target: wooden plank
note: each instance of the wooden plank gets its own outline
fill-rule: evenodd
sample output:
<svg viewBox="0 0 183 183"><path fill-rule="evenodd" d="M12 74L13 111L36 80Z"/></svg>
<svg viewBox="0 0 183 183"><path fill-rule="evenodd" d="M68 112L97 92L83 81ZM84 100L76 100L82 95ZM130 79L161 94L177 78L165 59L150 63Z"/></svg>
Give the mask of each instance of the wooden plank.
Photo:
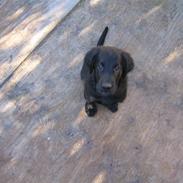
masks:
<svg viewBox="0 0 183 183"><path fill-rule="evenodd" d="M2 1L0 7L0 69L0 85L4 84L3 83L21 63L34 49L56 26L72 9L80 0L58 0L54 1L38 0L33 0L29 1L23 0L18 1L14 0L8 0L6 1Z"/></svg>
<svg viewBox="0 0 183 183"><path fill-rule="evenodd" d="M182 130L183 126L182 120L183 112L183 82L182 43L183 33L181 28L183 21L182 1L148 1L144 0L128 1L114 0L111 5L111 1L84 1L52 34L46 42L29 57L0 92L0 175L1 183L33 183L37 182L42 183L118 183L175 183L182 182L183 136ZM119 111L113 114L103 107L99 106L98 112L95 118L87 118L83 110L84 103L83 94L83 89L79 74L84 54L97 43L98 36L107 24L110 28L106 44L123 48L130 52L135 61L136 68L129 76L128 96L124 103L119 105Z"/></svg>

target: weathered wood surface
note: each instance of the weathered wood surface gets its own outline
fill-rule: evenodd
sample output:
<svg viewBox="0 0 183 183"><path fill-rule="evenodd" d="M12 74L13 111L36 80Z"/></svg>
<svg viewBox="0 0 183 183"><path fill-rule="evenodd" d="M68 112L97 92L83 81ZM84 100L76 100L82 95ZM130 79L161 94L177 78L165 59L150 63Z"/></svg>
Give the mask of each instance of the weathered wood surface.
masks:
<svg viewBox="0 0 183 183"><path fill-rule="evenodd" d="M82 2L52 34L46 42L32 54L16 72L9 82L0 90L0 177L1 183L51 183L175 183L183 183L183 178L183 80L183 28L183 4L182 0L171 1L155 0L151 1L147 0L124 1L118 0L109 1L105 0L91 1L87 0ZM129 83L128 96L124 103L119 105L119 111L113 114L99 105L99 111L95 118L87 118L83 110L84 103L82 83L80 81L79 74L84 53L96 44L98 37L105 26L109 24L110 30L105 44L123 48L130 52L134 59L136 66L134 71L129 76Z"/></svg>
<svg viewBox="0 0 183 183"><path fill-rule="evenodd" d="M2 0L0 3L0 86L32 51L55 27L71 10L80 0L56 0L52 1L42 0L18 0L20 1L12 0Z"/></svg>

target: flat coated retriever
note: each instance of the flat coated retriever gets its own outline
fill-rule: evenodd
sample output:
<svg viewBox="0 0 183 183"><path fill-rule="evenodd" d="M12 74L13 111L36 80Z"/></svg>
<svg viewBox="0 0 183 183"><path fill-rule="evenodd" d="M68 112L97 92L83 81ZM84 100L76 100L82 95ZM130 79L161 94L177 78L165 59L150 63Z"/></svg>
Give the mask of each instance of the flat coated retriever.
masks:
<svg viewBox="0 0 183 183"><path fill-rule="evenodd" d="M120 49L114 47L104 46L103 45L108 31L108 27L106 27L101 36L98 42L97 47L92 48L85 56L83 66L81 72L81 78L84 82L84 96L86 100L85 109L88 116L94 116L97 112L97 108L96 103L102 104L107 107L110 111L115 112L118 110L118 103L123 101L126 97L127 93L127 73L133 69L134 65L133 60L130 55L130 54Z"/></svg>

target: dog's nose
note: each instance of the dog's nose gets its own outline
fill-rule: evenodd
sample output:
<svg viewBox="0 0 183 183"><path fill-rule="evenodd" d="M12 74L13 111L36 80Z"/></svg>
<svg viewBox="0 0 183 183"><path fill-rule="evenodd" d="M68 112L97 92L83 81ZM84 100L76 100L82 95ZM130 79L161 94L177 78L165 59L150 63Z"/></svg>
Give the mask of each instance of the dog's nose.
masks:
<svg viewBox="0 0 183 183"><path fill-rule="evenodd" d="M102 84L102 88L105 89L111 89L112 87L112 83L111 83L106 82Z"/></svg>

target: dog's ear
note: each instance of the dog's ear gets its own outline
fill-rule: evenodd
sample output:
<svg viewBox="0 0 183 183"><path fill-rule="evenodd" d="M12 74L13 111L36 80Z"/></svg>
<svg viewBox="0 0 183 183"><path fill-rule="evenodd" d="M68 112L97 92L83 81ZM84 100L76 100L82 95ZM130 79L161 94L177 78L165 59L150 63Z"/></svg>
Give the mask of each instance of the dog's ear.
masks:
<svg viewBox="0 0 183 183"><path fill-rule="evenodd" d="M95 66L96 60L97 62L97 58L100 48L98 47L96 47L94 48L87 52L87 53L84 58L84 61L83 66L81 72L81 78L82 80L86 78L89 73L90 75L93 71Z"/></svg>
<svg viewBox="0 0 183 183"><path fill-rule="evenodd" d="M131 72L129 71L133 70L134 66L134 63L132 58L130 54L126 52L122 51L121 54L121 63L123 70L123 72L122 77L125 78L128 72Z"/></svg>

